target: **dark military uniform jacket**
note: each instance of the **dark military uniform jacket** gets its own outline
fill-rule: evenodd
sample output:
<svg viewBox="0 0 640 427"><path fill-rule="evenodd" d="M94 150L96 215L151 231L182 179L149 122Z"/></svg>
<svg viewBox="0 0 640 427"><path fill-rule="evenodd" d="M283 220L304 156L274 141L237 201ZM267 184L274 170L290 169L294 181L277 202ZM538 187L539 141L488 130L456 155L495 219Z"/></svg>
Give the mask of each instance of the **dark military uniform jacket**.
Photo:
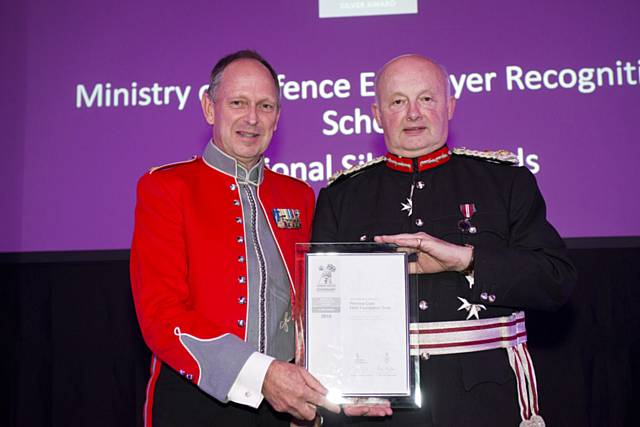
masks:
<svg viewBox="0 0 640 427"><path fill-rule="evenodd" d="M474 286L459 272L418 275L419 322L466 320L470 310L462 308L461 298L476 306L480 319L505 316L522 309L554 310L561 306L567 299L575 280L575 271L566 254L563 241L545 217L545 204L533 176L528 169L501 163L495 156L482 154L474 156L451 154L446 146L418 159L401 158L388 153L386 159L339 177L320 192L313 227L313 240L317 242L346 242L371 241L375 235L423 232L455 244L474 246ZM482 352L437 356L422 362L423 396L426 401L429 421L437 425L486 425L501 425L495 420L498 411L509 416L506 425L517 425L518 419L514 377L503 349ZM480 384L507 385L504 396L491 398L493 391L483 390ZM474 391L482 393L485 404L472 395ZM422 414L415 424L426 425ZM411 425L413 417L409 416L402 424ZM397 410L392 419L402 419Z"/></svg>

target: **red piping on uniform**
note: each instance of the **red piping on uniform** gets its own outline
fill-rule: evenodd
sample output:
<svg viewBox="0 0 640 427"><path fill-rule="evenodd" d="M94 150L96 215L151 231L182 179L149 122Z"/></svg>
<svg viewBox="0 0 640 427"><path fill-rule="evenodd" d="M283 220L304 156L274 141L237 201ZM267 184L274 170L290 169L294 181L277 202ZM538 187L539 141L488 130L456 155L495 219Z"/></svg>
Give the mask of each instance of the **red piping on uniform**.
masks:
<svg viewBox="0 0 640 427"><path fill-rule="evenodd" d="M409 334L420 334L443 333L447 333L468 331L490 329L498 327L508 327L513 326L518 323L522 323L526 321L523 317L522 319L518 319L505 323L495 323L484 325L477 326L459 327L446 328L430 329L411 329Z"/></svg>
<svg viewBox="0 0 640 427"><path fill-rule="evenodd" d="M522 337L526 337L526 332L522 332L515 335L508 337L502 337L471 341L454 343L428 344L414 344L410 345L410 348L439 348L454 347L469 346L504 341L510 341Z"/></svg>
<svg viewBox="0 0 640 427"><path fill-rule="evenodd" d="M151 373L150 378L147 385L146 392L146 398L143 416L144 420L144 427L152 427L152 412L154 396L156 382L159 375L161 364L158 360L155 355L152 356L152 360L150 369Z"/></svg>

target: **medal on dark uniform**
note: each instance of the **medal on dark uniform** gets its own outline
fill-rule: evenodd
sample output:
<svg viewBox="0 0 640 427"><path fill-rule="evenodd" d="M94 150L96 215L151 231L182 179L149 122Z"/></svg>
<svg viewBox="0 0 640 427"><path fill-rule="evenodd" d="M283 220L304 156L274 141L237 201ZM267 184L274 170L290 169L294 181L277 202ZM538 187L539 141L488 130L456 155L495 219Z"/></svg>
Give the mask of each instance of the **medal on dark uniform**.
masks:
<svg viewBox="0 0 640 427"><path fill-rule="evenodd" d="M412 215L412 211L413 207L412 199L414 190L414 185L412 184L409 197L406 199L408 203L401 203L402 208L401 211L407 211L407 215L410 216Z"/></svg>
<svg viewBox="0 0 640 427"><path fill-rule="evenodd" d="M464 233L475 234L477 231L476 227L472 225L471 220L472 216L475 214L476 210L475 204L471 203L468 203L459 205L460 211L464 218L458 222L458 226L460 230Z"/></svg>

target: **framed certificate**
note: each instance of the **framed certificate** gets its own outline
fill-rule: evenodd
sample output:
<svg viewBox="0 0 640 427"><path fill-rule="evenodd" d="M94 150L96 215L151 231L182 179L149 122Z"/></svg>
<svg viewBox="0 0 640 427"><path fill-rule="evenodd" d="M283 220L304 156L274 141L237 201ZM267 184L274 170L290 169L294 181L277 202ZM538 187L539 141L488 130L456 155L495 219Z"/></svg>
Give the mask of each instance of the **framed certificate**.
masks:
<svg viewBox="0 0 640 427"><path fill-rule="evenodd" d="M329 399L339 403L375 403L377 399L387 399L396 407L417 406L415 382L418 363L413 361L409 351L410 289L408 278L407 254L395 251L395 246L366 243L362 244L309 244L297 250L304 253L305 317L305 366L330 392Z"/></svg>

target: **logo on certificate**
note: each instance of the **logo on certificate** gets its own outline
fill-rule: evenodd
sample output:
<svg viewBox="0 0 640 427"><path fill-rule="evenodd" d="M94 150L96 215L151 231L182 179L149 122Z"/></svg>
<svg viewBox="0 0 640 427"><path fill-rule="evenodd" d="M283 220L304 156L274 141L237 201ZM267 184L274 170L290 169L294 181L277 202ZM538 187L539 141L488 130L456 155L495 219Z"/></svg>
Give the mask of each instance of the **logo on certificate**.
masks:
<svg viewBox="0 0 640 427"><path fill-rule="evenodd" d="M325 265L321 265L317 268L320 272L320 278L317 287L317 291L335 291L337 287L336 283L334 283L333 273L335 273L336 269L335 265L331 264L327 264Z"/></svg>

